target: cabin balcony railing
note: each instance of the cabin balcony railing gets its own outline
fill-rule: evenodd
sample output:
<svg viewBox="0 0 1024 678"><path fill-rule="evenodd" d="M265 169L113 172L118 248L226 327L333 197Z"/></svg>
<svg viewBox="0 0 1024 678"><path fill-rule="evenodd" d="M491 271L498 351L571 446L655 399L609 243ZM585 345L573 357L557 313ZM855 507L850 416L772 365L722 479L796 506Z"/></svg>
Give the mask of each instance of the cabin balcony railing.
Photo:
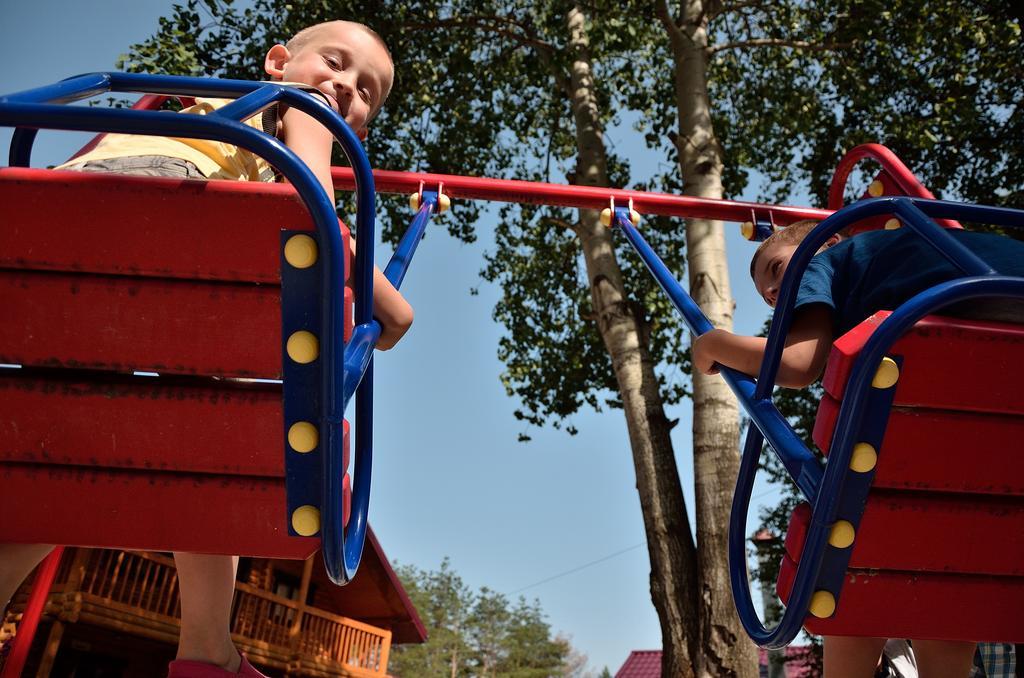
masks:
<svg viewBox="0 0 1024 678"><path fill-rule="evenodd" d="M300 606L298 602L237 581L231 619L231 632L236 644L253 660L295 675L326 676L385 677L392 632L313 607ZM64 560L48 599L45 614L69 623L82 622L176 644L180 623L180 606L176 572L172 558L156 553L90 549L79 549L73 559ZM28 589L24 585L8 611L7 622L18 622Z"/></svg>
<svg viewBox="0 0 1024 678"><path fill-rule="evenodd" d="M391 640L391 632L377 627L335 615L319 609L309 608L302 617L299 650L300 657L311 657L315 663L340 661L356 676L386 676Z"/></svg>

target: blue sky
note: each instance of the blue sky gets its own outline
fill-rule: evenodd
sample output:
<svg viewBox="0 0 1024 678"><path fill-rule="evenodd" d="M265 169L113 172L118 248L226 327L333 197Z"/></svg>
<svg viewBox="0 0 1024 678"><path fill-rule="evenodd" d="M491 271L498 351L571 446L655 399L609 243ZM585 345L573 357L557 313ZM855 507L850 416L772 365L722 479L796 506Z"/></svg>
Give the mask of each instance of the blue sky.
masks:
<svg viewBox="0 0 1024 678"><path fill-rule="evenodd" d="M511 415L517 403L507 397L498 379L503 367L495 355L502 329L490 318L498 290L478 280L484 252L493 249L493 220L478 225L479 241L472 245L459 244L438 230L428 232L402 288L416 310L416 321L408 337L394 350L376 359L375 464L370 519L390 560L434 570L446 555L468 585L539 599L554 630L568 636L596 669L607 665L614 674L632 649L660 648L660 628L649 597L649 568L625 422L621 411L585 412L573 417L578 436L552 430L528 431L534 440L526 445L515 440L526 429ZM78 73L113 69L117 55L156 31L158 18L170 11L170 0L105 0L93 3L37 0L5 3L0 30L0 59L9 66L0 80L0 92L7 93L48 83ZM736 331L751 333L759 330L768 312L745 275L753 247L739 236L736 224L725 224L733 291L737 301ZM692 523L694 519L690 407L685 403L668 411L669 418L681 418L672 438ZM647 151L627 126L609 131L609 142L619 149L639 149L630 157L636 181L652 176L664 160ZM62 161L83 143L82 135L43 132L37 143L32 163L37 167ZM759 504L776 494L762 485L754 492ZM11 133L0 129L0 152L6 154ZM378 262L386 262L388 252L378 251ZM470 287L480 287L479 296L470 296Z"/></svg>

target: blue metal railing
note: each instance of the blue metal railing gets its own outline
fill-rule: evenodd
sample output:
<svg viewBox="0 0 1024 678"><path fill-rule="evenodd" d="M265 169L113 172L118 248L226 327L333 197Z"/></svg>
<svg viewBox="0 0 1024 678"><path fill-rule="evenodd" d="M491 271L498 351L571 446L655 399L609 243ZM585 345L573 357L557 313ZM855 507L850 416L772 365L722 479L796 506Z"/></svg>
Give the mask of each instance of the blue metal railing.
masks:
<svg viewBox="0 0 1024 678"><path fill-rule="evenodd" d="M750 376L723 366L719 372L730 387L753 422L765 435L774 449L781 450L780 458L802 492L809 501L814 501L823 473L821 465L811 452L807 449L788 423L767 398L757 395L757 382ZM698 306L671 273L631 222L626 209L616 208L615 223L621 230L682 316L693 335L702 335L713 327Z"/></svg>
<svg viewBox="0 0 1024 678"><path fill-rule="evenodd" d="M1024 227L1024 211L915 198L897 197L861 201L839 211L820 223L796 249L785 273L760 372L756 382L748 376L723 367L720 371L753 423L748 432L739 471L730 524L729 549L731 583L741 623L754 642L769 649L783 647L797 636L805 618L819 573L831 525L835 518L840 491L849 470L849 460L864 411L868 388L879 361L896 340L925 315L962 300L983 297L1024 297L1024 278L1000 275L933 222L932 218L947 218L1012 227ZM871 336L854 364L830 447L830 460L824 470L771 402L771 395L794 310L799 281L809 261L830 236L863 219L894 213L968 276L936 286L913 297L893 312ZM814 510L786 610L776 627L769 630L760 621L751 599L746 562L746 518L758 462L765 440L772 447ZM615 221L696 336L711 329L711 324L630 222L628 210L616 208Z"/></svg>
<svg viewBox="0 0 1024 678"><path fill-rule="evenodd" d="M268 160L293 185L313 218L323 253L321 324L324 336L319 348L322 361L320 439L328 442L323 457L323 507L332 507L322 512L321 538L326 569L336 583L349 582L358 567L365 538L372 460L372 371L369 358L348 361L343 354L343 282L345 274L342 242L332 197L327 196L315 176L294 152L277 139L240 122L277 101L313 116L338 139L355 172L357 187L357 248L355 264L355 327L348 351L370 356L381 330L373 315L373 260L375 187L371 168L359 138L338 114L319 99L299 89L272 83L110 72L81 75L47 86L0 97L0 125L17 127L11 142L10 161L13 166L28 166L34 139L39 128L170 136L223 141L249 150ZM155 111L75 107L61 105L108 92L123 92L230 98L237 99L210 115L171 115ZM341 429L345 408L353 392L357 392L356 474L348 529L343 526L340 514L342 503L342 436L333 434Z"/></svg>
<svg viewBox="0 0 1024 678"><path fill-rule="evenodd" d="M423 192L423 203L417 212L384 271L384 275L396 289L400 288L417 247L423 236L431 216L437 212L438 200L436 193ZM379 330L375 333L366 332L361 334L353 333L345 358L346 372L362 375L369 367L372 360L373 349L379 336ZM356 386L346 384L346 398L352 394L348 391Z"/></svg>

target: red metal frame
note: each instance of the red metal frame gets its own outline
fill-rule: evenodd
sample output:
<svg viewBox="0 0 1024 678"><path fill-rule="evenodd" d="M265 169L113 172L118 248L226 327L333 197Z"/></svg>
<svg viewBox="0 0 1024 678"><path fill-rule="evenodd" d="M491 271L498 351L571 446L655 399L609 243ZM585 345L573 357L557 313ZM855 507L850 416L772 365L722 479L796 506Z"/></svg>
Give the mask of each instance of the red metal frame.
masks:
<svg viewBox="0 0 1024 678"><path fill-rule="evenodd" d="M0 500L0 541L180 550L305 558L319 541L289 538L285 513L280 386L248 385L209 376L278 376L281 363L279 269L281 226L309 227L309 217L290 186L234 182L204 182L9 168L0 170L0 211L5 246L0 254L0 361L36 368L70 367L79 371L7 370L0 377L0 399L17 425L0 432L9 444L0 454L0 477L6 489ZM162 373L159 381L115 375L138 369ZM222 515L223 536L207 529L210 515ZM350 503L349 483L343 480L342 505ZM172 373L194 376L175 380Z"/></svg>
<svg viewBox="0 0 1024 678"><path fill-rule="evenodd" d="M608 207L610 197L623 206L632 200L633 208L643 214L712 219L735 222L763 219L777 226L785 226L804 219L822 220L832 213L832 209L826 210L793 206L776 206L757 203L608 188L441 174L374 170L375 189L379 193L409 194L422 191L424 187L437 187L443 184L447 196L454 198L535 204L600 210ZM351 167L332 167L332 177L337 190L354 190L355 183ZM145 95L131 108L152 110L159 108L168 96ZM72 157L77 157L93 149L105 135L101 134L95 137ZM193 99L182 99L183 106L194 104Z"/></svg>
<svg viewBox="0 0 1024 678"><path fill-rule="evenodd" d="M804 627L818 634L1020 642L1024 637L1017 610L1024 601L1024 483L1019 478L1019 442L1024 432L1024 399L1019 388L1024 372L1019 356L1024 334L1018 325L928 315L894 343L888 354L903 360L869 495L851 549L838 610L826 620L807 616ZM825 390L813 431L814 440L827 455L848 379L859 353L890 313L882 310L835 341L822 382ZM791 517L777 589L787 602L812 518L809 504L800 504ZM958 610L955 621L937 610Z"/></svg>
<svg viewBox="0 0 1024 678"><path fill-rule="evenodd" d="M1024 346L1024 336L1019 325L987 321L948 318L935 315L921 320L892 347L893 355L913 355L916 365L943 366L939 371L903 370L894 403L898 406L910 406L1016 415L1024 415L1024 394L1019 387L1024 374L1019 357ZM889 311L879 311L835 341L822 380L824 391L837 399L841 399L857 356L869 338L889 315Z"/></svg>
<svg viewBox="0 0 1024 678"><path fill-rule="evenodd" d="M749 221L753 215L773 220L776 225L787 225L803 219L823 220L832 214L832 210L791 206L776 206L756 203L619 189L440 174L377 170L373 173L377 193L413 194L419 190L421 181L427 188L444 183L445 194L453 198L536 204L599 210L609 207L609 199L613 197L618 205L626 205L632 200L634 209L643 214L712 219L737 222ZM352 190L355 186L352 169L333 166L331 174L337 190Z"/></svg>
<svg viewBox="0 0 1024 678"><path fill-rule="evenodd" d="M63 547L57 546L44 560L38 568L17 635L10 654L5 663L0 678L17 678L21 675L51 587L55 579L63 552ZM20 643L16 638L21 638Z"/></svg>
<svg viewBox="0 0 1024 678"><path fill-rule="evenodd" d="M828 206L830 210L842 209L844 192L849 175L858 162L869 157L882 165L883 173L897 185L904 195L929 199L935 199L934 195L925 187L895 153L881 144L870 143L857 146L846 153L839 162L833 174L828 200ZM958 221L939 219L937 223L948 228L962 228Z"/></svg>
<svg viewBox="0 0 1024 678"><path fill-rule="evenodd" d="M165 95L145 94L130 107L135 110L158 110L169 97ZM69 162L93 150L106 135L106 133L102 133L95 136L67 160ZM195 99L191 97L178 97L184 107L188 107L195 104Z"/></svg>
<svg viewBox="0 0 1024 678"><path fill-rule="evenodd" d="M260 271L266 281L241 270L253 264L246 255L238 268L230 268L226 276L191 268L192 262L181 262L183 270L168 270L163 257L194 250L188 247L156 247L149 236L139 256L156 251L160 259L140 268L136 262L124 270L106 271L107 250L96 247L95 234L89 232L87 246L61 249L59 242L52 247L31 248L33 252L45 252L46 261L32 263L46 273L18 272L0 278L0 282L35 289L35 299L49 299L48 313L52 315L54 302L60 307L61 326L73 327L94 353L107 346L87 336L90 328L114 327L114 319L93 313L80 317L73 314L81 309L111 309L115 313L145 319L136 336L120 333L109 354L99 355L100 363L83 363L78 356L60 356L45 342L36 342L36 354L17 355L7 359L15 363L123 368L114 356L132 367L146 367L168 373L235 375L251 374L243 367L231 365L225 356L240 356L240 364L249 368L259 361L230 343L232 335L270 337L275 345L280 344L273 327L246 327L244 319L268 316L260 306L264 297L276 297L274 262L260 260L271 272ZM890 150L876 143L856 147L844 156L834 172L827 210L618 189L427 173L376 171L374 176L378 193L422 193L424 187L445 187L447 195L453 198L536 204L599 210L615 204L628 204L640 213L738 222L763 220L782 227L803 219L823 220L842 207L843 190L852 168L863 158L872 158L884 166L880 176L887 192L931 199L935 198ZM185 505L197 507L193 514L183 510L177 525L169 532L156 535L147 530L133 532L131 523L95 527L84 539L98 542L112 529L127 536L130 547L150 548L170 535L197 551L213 551L222 546L222 539L192 534L190 527L200 523L210 507L199 500L211 494L198 485L219 484L218 500L225 511L234 510L267 523L276 535L284 536L283 516L258 513L266 503L256 493L282 493L280 483L257 483L250 477L232 473L233 469L201 469L210 474L189 479L191 486L168 479L150 492L158 505L173 505L172 499L191 498ZM99 507L112 517L124 512L116 499L125 486L141 484L143 473L135 465L147 461L140 456L125 463L114 458L110 468L90 474L88 489L82 475L26 459L4 470L10 480L25 480L43 472L49 476L48 494L22 497L19 506L29 507L32 503L57 505L75 492L92 491L104 487L110 491L97 493L110 499ZM172 308L203 308L216 316L214 326L225 327L225 336L202 333L203 341L225 349L208 356L205 347L197 347L188 357L200 367L159 364L145 352L153 344L187 348L193 327L179 327L154 311L163 305ZM959 521L963 531L970 531L974 516L962 516L957 506L948 506L945 497L929 498L928 511L917 509L923 522L912 531L923 532ZM154 202L144 187L153 185L116 178L121 191L132 205L132 214L146 214ZM990 520L991 532L978 532L993 541L1016 525L1024 509L1013 505L1008 510L1000 504L992 512L1005 521ZM201 193L206 201L217 202L218 183L166 182L182 193ZM876 501L876 523L890 524L896 514L914 513L904 505L881 505ZM352 169L334 167L331 172L337 189L350 190L356 188ZM234 544L235 553L258 553L268 548L265 535L259 543ZM42 598L36 611L37 591L33 590L28 612L37 624L48 586L40 586ZM59 557L47 561L36 579L42 584L55 573ZM63 179L70 191L87 186L95 179L76 176ZM28 217L22 235L33 232L32 223L38 213L21 202L19 211ZM111 278L133 278L139 279L141 286L121 289L109 284ZM166 97L145 96L132 108L157 108ZM923 555L945 562L960 553L927 553L914 547L910 555ZM229 280L212 293L196 281L211 279ZM249 191L232 188L232 192L290 192L289 187L261 187ZM1011 558L1011 569L996 572L1003 576L1021 576L1017 558ZM55 229L81 227L72 219L53 219ZM255 373L261 376L275 376L276 358ZM235 290L234 281L269 282L266 289L251 285ZM222 303L240 313L240 317L216 315ZM252 238L218 235L228 246ZM82 263L81 252L97 251L98 261ZM248 305L239 296L250 287L258 291ZM350 503L349 477L345 475L342 502ZM1 345L17 345L17 336L6 337L0 331ZM33 181L34 176L6 176L13 183ZM102 138L100 134L75 155L89 151ZM19 310L19 317L32 318L32 306ZM52 187L35 197L52 201ZM126 345L144 353L142 357L126 354ZM239 211L255 216L257 212L250 203ZM281 227L275 218L266 231L275 232ZM159 446L144 442L138 449L154 450ZM165 298L161 305L148 296L154 293ZM63 273L68 260L76 265L69 273ZM944 221L943 226L961 228L956 221ZM43 328L51 319L40 317L37 324ZM224 223L231 223L234 210L229 210ZM60 522L73 523L74 516L64 516ZM76 200L63 203L78 208L82 204ZM65 337L61 344L74 343L74 337ZM993 568L1004 564L997 558L992 561ZM29 524L31 515L25 515L20 523ZM117 250L124 252L126 243L117 243ZM180 199L163 204L164 211ZM93 274L83 282L83 270ZM870 556L863 546L859 555ZM13 485L28 488L27 481ZM27 652L28 643L17 643ZM100 299L116 293L115 299ZM266 469L267 476L273 477L272 469ZM281 437L271 432L268 439ZM24 260L13 268L23 268ZM987 499L994 505L1001 500ZM284 503L275 497L273 504ZM937 567L930 559L926 565ZM28 334L43 336L42 331ZM870 524L872 513L865 518ZM12 170L29 173L33 170Z"/></svg>
<svg viewBox="0 0 1024 678"><path fill-rule="evenodd" d="M809 632L824 635L863 635L867 623L873 636L948 640L979 639L1006 642L1021 642L1020 624L1012 625L1024 604L1024 587L1022 578L981 575L955 575L940 573L850 569L844 585L841 603L844 613L825 620L809 616L804 626ZM798 564L787 554L783 558L777 588L779 598L788 601ZM951 632L954 618L970 629ZM1011 620L1011 633L1007 633L1007 620Z"/></svg>
<svg viewBox="0 0 1024 678"><path fill-rule="evenodd" d="M785 226L803 219L822 220L843 206L843 195L849 174L860 160L870 158L880 163L884 169L879 176L887 186L893 182L902 194L930 199L935 197L890 149L880 144L861 144L847 152L839 162L833 175L826 209L785 206L620 189L441 174L378 170L373 171L377 193L409 194L422 191L424 186L446 186L448 197L455 198L535 204L600 210L607 207L612 197L620 204L631 203L639 213L690 218L703 218L737 222L755 221L760 218L777 226ZM351 167L331 167L336 190L354 190L355 182ZM157 109L170 97L146 94L133 105L134 109ZM88 142L72 159L92 150L105 135L100 134ZM963 228L956 220L937 220L948 228ZM194 105L194 99L182 98L183 105Z"/></svg>

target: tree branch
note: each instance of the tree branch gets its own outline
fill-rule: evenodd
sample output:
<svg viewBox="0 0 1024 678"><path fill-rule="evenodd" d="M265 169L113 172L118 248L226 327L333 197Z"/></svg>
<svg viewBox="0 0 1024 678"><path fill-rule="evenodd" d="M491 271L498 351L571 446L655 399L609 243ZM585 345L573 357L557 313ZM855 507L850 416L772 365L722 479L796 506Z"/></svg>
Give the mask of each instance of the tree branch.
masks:
<svg viewBox="0 0 1024 678"><path fill-rule="evenodd" d="M524 32L529 32L528 28L510 19L496 16L468 15L461 18L440 19L430 22L405 24L409 28L415 30L446 28L471 28L480 29L512 39L522 44L531 46L552 54L556 48L551 44L516 31L500 28L489 22L506 24L514 27Z"/></svg>
<svg viewBox="0 0 1024 678"><path fill-rule="evenodd" d="M731 49L744 49L768 46L786 47L811 51L836 51L853 47L854 42L830 43L813 43L804 41L769 38L761 38L727 43L708 47L705 52L710 56L719 52Z"/></svg>
<svg viewBox="0 0 1024 678"><path fill-rule="evenodd" d="M656 14L668 33L670 40L677 49L681 48L683 40L692 42L691 38L683 32L672 17L668 9L667 0L657 0L655 7Z"/></svg>
<svg viewBox="0 0 1024 678"><path fill-rule="evenodd" d="M544 223L548 223L570 230L578 235L579 231L579 223L574 224L562 219L550 216L545 216L540 220Z"/></svg>
<svg viewBox="0 0 1024 678"><path fill-rule="evenodd" d="M709 20L727 14L743 9L750 8L764 9L764 0L747 0L726 4L722 4L713 12L709 13Z"/></svg>
<svg viewBox="0 0 1024 678"><path fill-rule="evenodd" d="M563 91L568 92L569 79L555 69L552 56L558 50L551 44L522 33L530 33L532 28L509 18L490 15L466 15L460 18L439 19L429 22L405 24L407 28L414 30L432 30L440 28L470 28L487 32L511 39L520 46L527 46L536 48L538 56L550 69L558 85ZM518 29L518 31L500 28L494 24L504 24Z"/></svg>

